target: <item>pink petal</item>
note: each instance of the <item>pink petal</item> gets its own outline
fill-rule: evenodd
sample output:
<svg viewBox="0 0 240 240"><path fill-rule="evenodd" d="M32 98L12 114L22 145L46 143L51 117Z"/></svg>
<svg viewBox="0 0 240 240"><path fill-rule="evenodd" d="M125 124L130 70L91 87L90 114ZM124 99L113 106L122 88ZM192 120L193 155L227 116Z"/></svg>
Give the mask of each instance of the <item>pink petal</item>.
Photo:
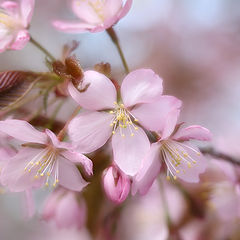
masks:
<svg viewBox="0 0 240 240"><path fill-rule="evenodd" d="M131 113L135 116L133 117L137 118L142 125L149 130L154 131L160 131L164 129L166 120L169 113L173 111L174 109L178 109L182 106L180 105L182 104L180 100L172 96L162 96L158 101L150 103L142 104L138 105L131 110Z"/></svg>
<svg viewBox="0 0 240 240"><path fill-rule="evenodd" d="M63 142L59 141L57 137L51 130L47 129L45 129L45 132L48 137L51 141L54 147L56 148L67 149L71 149L72 147L72 145L71 144L67 142Z"/></svg>
<svg viewBox="0 0 240 240"><path fill-rule="evenodd" d="M124 79L121 88L121 94L123 101L123 102L127 107L132 106L139 103L149 103L155 101L161 97L162 93L162 79L150 69L138 69L128 74Z"/></svg>
<svg viewBox="0 0 240 240"><path fill-rule="evenodd" d="M35 0L21 0L21 13L24 24L24 25L26 28L29 24L31 20L33 14L35 2Z"/></svg>
<svg viewBox="0 0 240 240"><path fill-rule="evenodd" d="M138 172L141 166L143 158L148 151L150 147L150 143L147 136L144 131L140 128L136 131L134 131L134 136L131 136L129 129L121 128L121 130L119 126L115 134L113 135L112 140L112 145L114 157L114 161L123 172L128 175L133 176ZM126 137L122 137L122 134L126 135L124 136Z"/></svg>
<svg viewBox="0 0 240 240"><path fill-rule="evenodd" d="M134 0L126 0L125 4L121 11L119 12L118 19L120 19L126 16L130 9L132 5L133 1Z"/></svg>
<svg viewBox="0 0 240 240"><path fill-rule="evenodd" d="M161 138L162 140L168 138L173 132L176 126L177 122L180 112L180 110L179 109L175 109L173 110L167 114L165 121L165 125L161 132Z"/></svg>
<svg viewBox="0 0 240 240"><path fill-rule="evenodd" d="M79 229L84 225L86 217L86 207L85 203L81 198L81 201L78 200L76 195L72 192L68 192L59 201L56 210L56 223L59 228L71 228L76 227Z"/></svg>
<svg viewBox="0 0 240 240"><path fill-rule="evenodd" d="M38 143L45 144L47 143L47 135L44 133L37 130L31 125L27 122L22 120L8 119L10 120L0 121L0 131L13 137L19 140L26 142Z"/></svg>
<svg viewBox="0 0 240 240"><path fill-rule="evenodd" d="M70 21L66 21L56 20L52 22L52 24L53 26L60 31L62 31L68 33L81 33L85 32L90 31L96 28L95 26L87 23L81 23L74 21L76 22Z"/></svg>
<svg viewBox="0 0 240 240"><path fill-rule="evenodd" d="M61 152L62 157L63 156L67 159L74 163L80 163L84 168L88 175L92 175L93 173L93 164L91 160L82 154L77 152L69 151L65 151Z"/></svg>
<svg viewBox="0 0 240 240"><path fill-rule="evenodd" d="M19 6L18 2L9 1L5 1L1 3L0 6L2 8L11 16L16 18L19 17Z"/></svg>
<svg viewBox="0 0 240 240"><path fill-rule="evenodd" d="M69 125L69 135L74 145L80 152L84 153L88 153L94 151L104 145L107 141L111 135L112 131L110 124L113 116L111 114L103 112L88 112L86 113L80 113L77 117L73 119Z"/></svg>
<svg viewBox="0 0 240 240"><path fill-rule="evenodd" d="M199 182L199 175L204 172L207 166L207 162L205 158L196 147L191 146L186 144L179 143L175 141L170 141L172 142L168 144L173 149L177 150L182 160L178 166L174 166L176 165L172 163L172 157L170 154L166 154L167 158L165 158L166 163L169 169L171 170L172 174L181 179L187 182Z"/></svg>
<svg viewBox="0 0 240 240"><path fill-rule="evenodd" d="M46 221L48 221L54 217L56 213L56 210L57 204L61 197L65 194L66 190L63 188L58 188L51 193L50 194L46 200L44 204L44 207L42 213L42 218Z"/></svg>
<svg viewBox="0 0 240 240"><path fill-rule="evenodd" d="M26 190L24 193L25 200L24 198L25 206L26 218L29 218L33 217L33 216L35 212L35 205L33 197L32 190Z"/></svg>
<svg viewBox="0 0 240 240"><path fill-rule="evenodd" d="M0 41L0 53L6 51L8 49L9 49L10 46L13 40L13 35L9 35L5 34L7 35L1 36Z"/></svg>
<svg viewBox="0 0 240 240"><path fill-rule="evenodd" d="M74 87L72 83L70 83L68 88L69 92L69 93L77 103L81 106L86 109L93 110L100 110L114 108L114 103L116 100L117 95L115 87L111 80L109 79L104 75L95 71L86 71L84 74L83 84L86 85L86 84L90 84L86 91L84 92L80 92Z"/></svg>
<svg viewBox="0 0 240 240"><path fill-rule="evenodd" d="M64 158L60 157L59 156L58 162L59 166L58 170L59 176L59 184L64 187L70 190L75 191L81 191L84 187L88 185L88 184L82 177L77 167L72 163Z"/></svg>
<svg viewBox="0 0 240 240"><path fill-rule="evenodd" d="M25 168L30 161L35 157L38 155L41 155L42 149L38 149L25 147L20 150L14 157L12 157L4 167L2 171L1 177L1 181L4 186L7 186L10 191L19 192L23 191L28 190L34 187L39 187L43 184L42 179L38 180L34 179L35 174L36 176L36 171L30 171L32 172L25 171Z"/></svg>
<svg viewBox="0 0 240 240"><path fill-rule="evenodd" d="M112 18L113 16L117 16L121 10L122 9L122 5L123 1L121 0L106 0L104 4L103 10L104 14L103 14L105 19Z"/></svg>
<svg viewBox="0 0 240 240"><path fill-rule="evenodd" d="M160 151L159 147L160 147L158 143L153 143L155 144L152 144L150 149L146 155L143 161L143 163L140 170L135 177L133 181L132 188L132 194L135 195L138 190L141 195L142 195L146 194L152 185L154 181L159 173L161 165L159 157Z"/></svg>
<svg viewBox="0 0 240 240"><path fill-rule="evenodd" d="M179 129L174 135L172 138L178 141L187 141L191 139L199 140L204 141L210 141L212 136L211 132L207 129L201 126L197 125L193 125L183 129Z"/></svg>
<svg viewBox="0 0 240 240"><path fill-rule="evenodd" d="M28 42L29 42L30 38L30 36L27 30L23 30L19 31L16 37L14 42L11 44L10 49L15 50L19 50L23 49Z"/></svg>
<svg viewBox="0 0 240 240"><path fill-rule="evenodd" d="M100 24L104 21L103 20L100 15L88 1L84 1L72 0L72 9L75 14L81 19L85 22L88 23L93 24L95 25ZM100 4L101 6L101 1Z"/></svg>

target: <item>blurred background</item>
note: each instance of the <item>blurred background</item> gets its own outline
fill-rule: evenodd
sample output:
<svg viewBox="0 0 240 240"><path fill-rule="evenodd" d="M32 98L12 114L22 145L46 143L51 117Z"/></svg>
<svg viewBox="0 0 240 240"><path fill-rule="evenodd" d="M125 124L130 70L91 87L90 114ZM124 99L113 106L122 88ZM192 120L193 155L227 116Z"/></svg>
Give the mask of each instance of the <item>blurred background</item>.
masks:
<svg viewBox="0 0 240 240"><path fill-rule="evenodd" d="M212 144L218 149L240 159L239 137L240 133L240 19L240 0L135 0L132 8L126 17L121 20L115 27L128 63L131 70L139 68L151 68L164 79L164 94L173 95L183 100L183 110L180 119L189 125L194 124L200 124L210 129L214 135ZM114 77L120 80L124 77L124 71L117 50L105 32L93 34L87 33L76 35L57 32L51 25L51 21L55 19L74 19L68 0L36 0L36 7L30 29L30 33L57 58L61 57L62 45L72 40L80 40L80 46L75 52L85 70L92 67L102 61L111 63ZM58 230L39 220L38 216L29 221L22 221L21 195L7 194L0 195L0 240L7 240L22 239L26 240L57 239L90 239L86 231L66 230ZM135 218L135 226L141 226L137 234L125 232L124 239L136 240L147 239L166 239L167 233L163 220L156 212L161 211L161 200L158 196L149 207L145 204L151 196L142 197L131 209L128 205L130 216ZM0 55L0 70L20 69L38 71L47 71L44 61L44 55L30 43L21 51L8 51ZM42 189L35 197L40 208L47 192ZM71 104L68 110L62 110L59 116L63 118L71 113L75 105ZM189 231L183 239L198 240ZM123 230L129 222L123 220ZM153 186L153 196L156 190Z"/></svg>

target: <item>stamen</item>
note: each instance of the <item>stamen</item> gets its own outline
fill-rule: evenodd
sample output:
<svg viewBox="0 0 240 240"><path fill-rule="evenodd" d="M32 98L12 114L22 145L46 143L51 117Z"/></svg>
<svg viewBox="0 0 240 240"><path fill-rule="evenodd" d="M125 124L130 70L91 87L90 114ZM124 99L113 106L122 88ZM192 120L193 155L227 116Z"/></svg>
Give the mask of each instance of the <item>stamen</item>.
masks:
<svg viewBox="0 0 240 240"><path fill-rule="evenodd" d="M121 104L117 104L115 101L114 104L116 105L115 109L110 111L109 113L114 115L114 116L110 124L110 127L113 127L113 129L112 133L115 134L118 127L120 128L120 135L125 138L125 134L124 134L122 129L128 129L129 132L132 137L135 135L134 132L134 130L138 130L138 128L133 122L133 121L137 122L138 121L125 107L121 102ZM133 119L135 120L132 120Z"/></svg>
<svg viewBox="0 0 240 240"><path fill-rule="evenodd" d="M185 164L188 168L192 168L194 166L191 164L196 164L197 162L198 161L194 160L184 148L185 147L192 151L198 155L200 154L199 152L192 148L184 144L176 142L171 140L167 140L162 142L162 148L161 146L162 154L163 158L166 164L168 169L167 174L171 173L169 174L174 178L172 179L177 179L177 177L173 172L177 173L176 174L180 173L180 170L184 173L186 172L185 169L177 169L181 164ZM170 178L168 174L166 178Z"/></svg>

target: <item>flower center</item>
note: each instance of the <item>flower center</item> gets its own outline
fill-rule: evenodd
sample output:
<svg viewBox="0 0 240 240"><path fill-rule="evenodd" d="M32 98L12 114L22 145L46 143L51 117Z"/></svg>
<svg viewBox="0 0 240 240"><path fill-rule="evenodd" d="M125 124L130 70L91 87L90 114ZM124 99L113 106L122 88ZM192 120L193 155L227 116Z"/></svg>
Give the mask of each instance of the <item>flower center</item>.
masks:
<svg viewBox="0 0 240 240"><path fill-rule="evenodd" d="M197 155L200 156L200 153L194 149L187 145L181 143L181 144L175 141L170 140L166 140L162 142L161 150L162 156L166 164L168 169L167 172L167 179L170 180L170 176L172 176L175 181L177 178L176 174L180 173L181 170L184 174L186 171L183 166L186 166L191 169L192 165L198 163L189 155L185 149L188 149L192 151Z"/></svg>
<svg viewBox="0 0 240 240"><path fill-rule="evenodd" d="M103 23L104 19L104 14L103 10L104 8L105 0L80 0L79 5L81 1L82 2L87 2L90 7L91 7L98 17Z"/></svg>
<svg viewBox="0 0 240 240"><path fill-rule="evenodd" d="M134 124L134 122L138 122L138 119L137 119L127 110L123 104L119 104L116 102L114 102L116 108L108 113L115 115L114 116L111 122L110 126L113 127L112 135L116 133L117 126L118 127L120 128L120 133L122 137L125 137L125 134L123 133L123 129L128 129L130 133L130 136L134 136L134 131L138 131L138 127Z"/></svg>
<svg viewBox="0 0 240 240"><path fill-rule="evenodd" d="M49 180L51 175L54 175L54 179L53 186L54 188L59 181L58 176L58 161L56 160L58 155L58 151L54 148L50 146L49 146L34 157L26 166L24 170L30 173L33 171L37 174L35 174L34 179L38 179L45 176L46 180L45 185L49 187Z"/></svg>
<svg viewBox="0 0 240 240"><path fill-rule="evenodd" d="M15 29L17 25L15 19L14 19L4 11L5 10L0 9L0 24L1 24L5 25L6 28L10 30L14 30Z"/></svg>

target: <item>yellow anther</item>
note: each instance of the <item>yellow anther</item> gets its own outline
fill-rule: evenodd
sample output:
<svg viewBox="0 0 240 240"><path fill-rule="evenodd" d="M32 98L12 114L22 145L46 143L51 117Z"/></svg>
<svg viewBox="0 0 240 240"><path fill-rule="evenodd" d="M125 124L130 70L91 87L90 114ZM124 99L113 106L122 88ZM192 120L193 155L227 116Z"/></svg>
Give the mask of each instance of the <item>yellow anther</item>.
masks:
<svg viewBox="0 0 240 240"><path fill-rule="evenodd" d="M196 161L194 160L193 159L193 163L196 164Z"/></svg>
<svg viewBox="0 0 240 240"><path fill-rule="evenodd" d="M27 171L27 167L26 168L25 166L24 171Z"/></svg>
<svg viewBox="0 0 240 240"><path fill-rule="evenodd" d="M138 130L138 127L134 127L135 130Z"/></svg>
<svg viewBox="0 0 240 240"><path fill-rule="evenodd" d="M53 183L53 187L56 187L56 183Z"/></svg>
<svg viewBox="0 0 240 240"><path fill-rule="evenodd" d="M31 169L29 169L28 171L30 174L31 170Z"/></svg>
<svg viewBox="0 0 240 240"><path fill-rule="evenodd" d="M117 102L115 101L114 100L114 104L117 105Z"/></svg>
<svg viewBox="0 0 240 240"><path fill-rule="evenodd" d="M36 175L34 177L35 180L39 179L39 177L40 176Z"/></svg>
<svg viewBox="0 0 240 240"><path fill-rule="evenodd" d="M190 162L187 163L187 164L190 169L192 166Z"/></svg>
<svg viewBox="0 0 240 240"><path fill-rule="evenodd" d="M175 176L173 176L173 179L176 180L178 178Z"/></svg>
<svg viewBox="0 0 240 240"><path fill-rule="evenodd" d="M45 173L48 175L46 176L50 176L51 173L49 172Z"/></svg>
<svg viewBox="0 0 240 240"><path fill-rule="evenodd" d="M170 181L170 176L166 176L166 180Z"/></svg>
<svg viewBox="0 0 240 240"><path fill-rule="evenodd" d="M136 122L140 121L139 120L135 118L134 121Z"/></svg>
<svg viewBox="0 0 240 240"><path fill-rule="evenodd" d="M115 112L111 110L111 111L108 112L111 114L113 114Z"/></svg>
<svg viewBox="0 0 240 240"><path fill-rule="evenodd" d="M59 182L59 178L58 180L57 178L55 182L58 183Z"/></svg>
<svg viewBox="0 0 240 240"><path fill-rule="evenodd" d="M197 152L197 155L200 156L201 155L200 152Z"/></svg>
<svg viewBox="0 0 240 240"><path fill-rule="evenodd" d="M181 171L177 170L176 169L176 173L179 173Z"/></svg>
<svg viewBox="0 0 240 240"><path fill-rule="evenodd" d="M120 107L123 108L124 108L124 104L120 104Z"/></svg>
<svg viewBox="0 0 240 240"><path fill-rule="evenodd" d="M46 181L45 186L48 187L49 185L48 181L47 183Z"/></svg>
<svg viewBox="0 0 240 240"><path fill-rule="evenodd" d="M114 131L112 131L113 136L116 132Z"/></svg>
<svg viewBox="0 0 240 240"><path fill-rule="evenodd" d="M39 165L40 163L38 160L35 164L35 165Z"/></svg>
<svg viewBox="0 0 240 240"><path fill-rule="evenodd" d="M134 133L131 133L131 137L135 136L134 135Z"/></svg>
<svg viewBox="0 0 240 240"><path fill-rule="evenodd" d="M44 175L45 174L41 173L40 176L43 177Z"/></svg>
<svg viewBox="0 0 240 240"><path fill-rule="evenodd" d="M110 125L112 128L113 124L113 123L111 123Z"/></svg>
<svg viewBox="0 0 240 240"><path fill-rule="evenodd" d="M183 154L184 157L188 157L189 155L186 153Z"/></svg>

